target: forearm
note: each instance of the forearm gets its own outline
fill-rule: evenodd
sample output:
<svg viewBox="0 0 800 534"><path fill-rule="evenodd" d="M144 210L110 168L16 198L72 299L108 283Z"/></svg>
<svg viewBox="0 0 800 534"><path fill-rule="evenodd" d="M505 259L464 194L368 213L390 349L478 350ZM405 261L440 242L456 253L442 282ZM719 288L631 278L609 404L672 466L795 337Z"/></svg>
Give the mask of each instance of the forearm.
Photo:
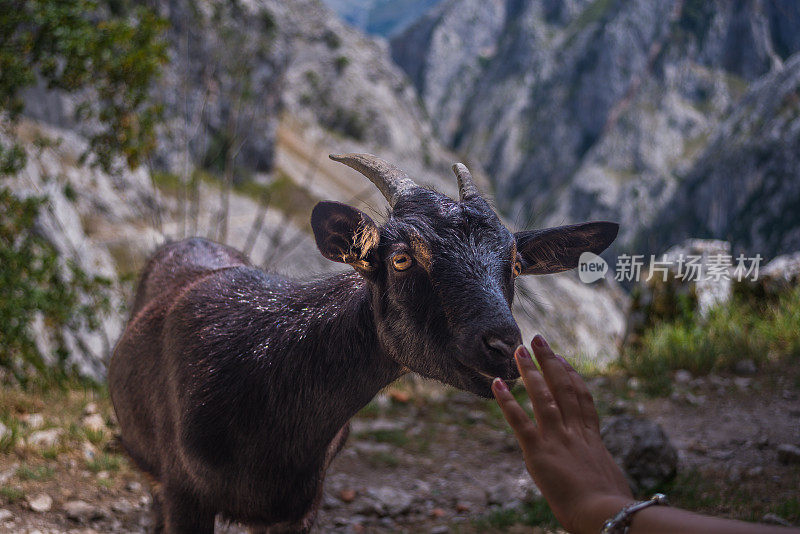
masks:
<svg viewBox="0 0 800 534"><path fill-rule="evenodd" d="M786 534L790 532L800 532L800 529L795 529L757 524L733 520L710 517L668 506L651 506L635 513L631 525L630 534L671 534L677 532L689 534L697 533L710 534ZM589 511L585 520L580 521L581 527L580 534L595 534L599 533L604 523L631 501L627 499L618 497L609 497L600 499L589 506Z"/></svg>

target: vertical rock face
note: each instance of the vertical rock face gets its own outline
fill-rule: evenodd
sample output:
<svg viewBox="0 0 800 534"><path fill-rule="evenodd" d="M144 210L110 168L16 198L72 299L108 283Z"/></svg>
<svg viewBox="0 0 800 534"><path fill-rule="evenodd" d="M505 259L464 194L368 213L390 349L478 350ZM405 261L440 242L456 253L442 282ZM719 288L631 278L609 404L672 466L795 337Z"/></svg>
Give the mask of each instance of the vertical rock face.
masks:
<svg viewBox="0 0 800 534"><path fill-rule="evenodd" d="M392 40L393 55L419 89L438 134L446 143L478 160L490 174L498 202L508 213L525 218L535 216L546 221L576 221L591 218L610 218L621 222L620 245L630 245L643 228L658 224L657 214L682 191L678 186L740 104L744 95L769 73L792 67L786 60L800 49L800 4L788 1L735 2L686 0L622 1L615 0L565 1L506 0L489 14L491 2L452 0ZM479 56L472 45L442 47L443 37L473 36L487 54ZM454 64L466 71L459 84L451 82ZM485 18L468 16L480 12ZM745 182L758 177L743 176Z"/></svg>
<svg viewBox="0 0 800 534"><path fill-rule="evenodd" d="M449 166L458 159L435 138L432 125L402 70L390 61L387 47L344 25L317 0L203 0L162 0L155 5L172 26L168 31L170 61L152 96L164 103L166 118L153 167L185 178L196 167L219 173L220 156L235 139L237 172L260 179L276 164L291 182L305 186L311 200L333 198L363 207L364 199L375 200L376 220L386 208L382 198L363 176L326 158L329 152L373 152L405 169L418 182L455 197L457 184ZM91 262L91 273L132 275L160 242L182 237L185 217L177 199L153 188L154 175L143 169L114 177L77 163L86 142L79 136L84 127L73 119L77 97L38 89L28 92L26 113L48 137L68 139L66 143L40 152L34 148L33 137L20 139L29 149L29 168L10 180L16 193L29 194L45 186L54 210L45 216L65 219L45 234L55 244L70 241L74 248L64 248L62 255ZM514 313L527 339L540 331L567 354L611 359L624 330L625 297L614 284L585 286L571 273L524 278L518 282ZM450 65L443 83L431 69L431 88L446 83L460 88L431 94L443 103L477 98L460 90L480 81L473 76L497 53L490 45L502 28L525 16L523 4L492 1L476 8L436 39L441 50L451 53L464 49L471 55L464 61ZM263 234L275 239L257 239L251 253L254 260L280 272L306 277L341 268L319 255L312 238L275 206L271 206L263 222ZM75 346L76 363L83 373L102 377L104 362L126 315L121 311L112 317L105 332ZM256 200L234 192L230 198L228 244L243 248L261 208ZM202 181L200 188L198 233L208 235L217 224L219 190ZM584 2L545 2L543 6L553 24L566 24ZM455 33L483 17L492 17L494 26L470 33ZM75 203L64 199L63 188L69 182L80 192ZM445 114L454 122L463 111L448 107ZM514 56L517 62L531 61L523 52ZM481 179L480 165L470 165L477 179ZM307 175L316 175L311 187Z"/></svg>
<svg viewBox="0 0 800 534"><path fill-rule="evenodd" d="M429 12L411 28L391 43L392 57L409 75L422 96L425 105L441 139L452 144L464 103L469 97L485 62L495 54L498 39L505 17L506 3L502 0L490 0L485 2L463 3L448 2Z"/></svg>
<svg viewBox="0 0 800 534"><path fill-rule="evenodd" d="M725 236L730 240L735 251L749 251L770 258L784 251L800 250L800 137L800 55L788 60L783 68L755 84L734 112L717 129L710 143L678 186L672 199L659 215L651 232L643 232L642 240L651 246L690 232L700 237Z"/></svg>

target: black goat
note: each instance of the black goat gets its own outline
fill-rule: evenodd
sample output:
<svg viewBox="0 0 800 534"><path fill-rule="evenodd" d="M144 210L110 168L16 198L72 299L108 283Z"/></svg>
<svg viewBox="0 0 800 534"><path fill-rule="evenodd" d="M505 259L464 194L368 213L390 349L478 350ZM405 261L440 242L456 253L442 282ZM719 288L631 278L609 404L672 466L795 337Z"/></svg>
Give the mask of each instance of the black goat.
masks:
<svg viewBox="0 0 800 534"><path fill-rule="evenodd" d="M465 166L453 166L459 181L460 202L414 184L402 171L370 154L331 156L360 171L378 186L394 209L380 228L363 212L336 202L320 202L313 210L311 221L318 248L325 257L351 265L355 271L308 283L261 272L236 250L199 238L165 245L152 257L143 274L130 318L109 366L109 387L125 448L138 466L157 481L154 505L158 532L212 533L216 514L271 532L307 532L314 521L328 464L346 441L349 419L381 389L410 370L488 398L493 377L517 378L511 355L522 339L511 312L515 276L558 272L575 267L582 251L602 252L616 237L617 224L600 222L512 234L478 193Z"/></svg>

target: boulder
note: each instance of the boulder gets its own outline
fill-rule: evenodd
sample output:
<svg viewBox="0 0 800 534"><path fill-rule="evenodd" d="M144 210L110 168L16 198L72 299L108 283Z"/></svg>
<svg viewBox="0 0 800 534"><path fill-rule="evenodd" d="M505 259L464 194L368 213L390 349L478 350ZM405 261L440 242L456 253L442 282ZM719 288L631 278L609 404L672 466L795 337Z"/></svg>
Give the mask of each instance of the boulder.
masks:
<svg viewBox="0 0 800 534"><path fill-rule="evenodd" d="M625 415L609 417L604 423L601 432L604 443L618 464L624 471L634 491L646 491L672 480L677 472L678 455L677 451L659 424L645 418Z"/></svg>

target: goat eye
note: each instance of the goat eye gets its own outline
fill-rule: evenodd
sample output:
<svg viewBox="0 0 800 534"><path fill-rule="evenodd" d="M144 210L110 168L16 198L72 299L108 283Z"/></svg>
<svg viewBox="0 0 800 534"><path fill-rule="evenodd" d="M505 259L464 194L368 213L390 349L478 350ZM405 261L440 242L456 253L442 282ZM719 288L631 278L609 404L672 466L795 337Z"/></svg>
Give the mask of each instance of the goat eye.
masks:
<svg viewBox="0 0 800 534"><path fill-rule="evenodd" d="M521 263L518 259L514 264L513 267L513 274L515 277L521 275L522 273L522 267Z"/></svg>
<svg viewBox="0 0 800 534"><path fill-rule="evenodd" d="M392 263L395 270L399 271L403 271L409 269L413 264L413 260L409 254L403 253L397 253L392 259Z"/></svg>

